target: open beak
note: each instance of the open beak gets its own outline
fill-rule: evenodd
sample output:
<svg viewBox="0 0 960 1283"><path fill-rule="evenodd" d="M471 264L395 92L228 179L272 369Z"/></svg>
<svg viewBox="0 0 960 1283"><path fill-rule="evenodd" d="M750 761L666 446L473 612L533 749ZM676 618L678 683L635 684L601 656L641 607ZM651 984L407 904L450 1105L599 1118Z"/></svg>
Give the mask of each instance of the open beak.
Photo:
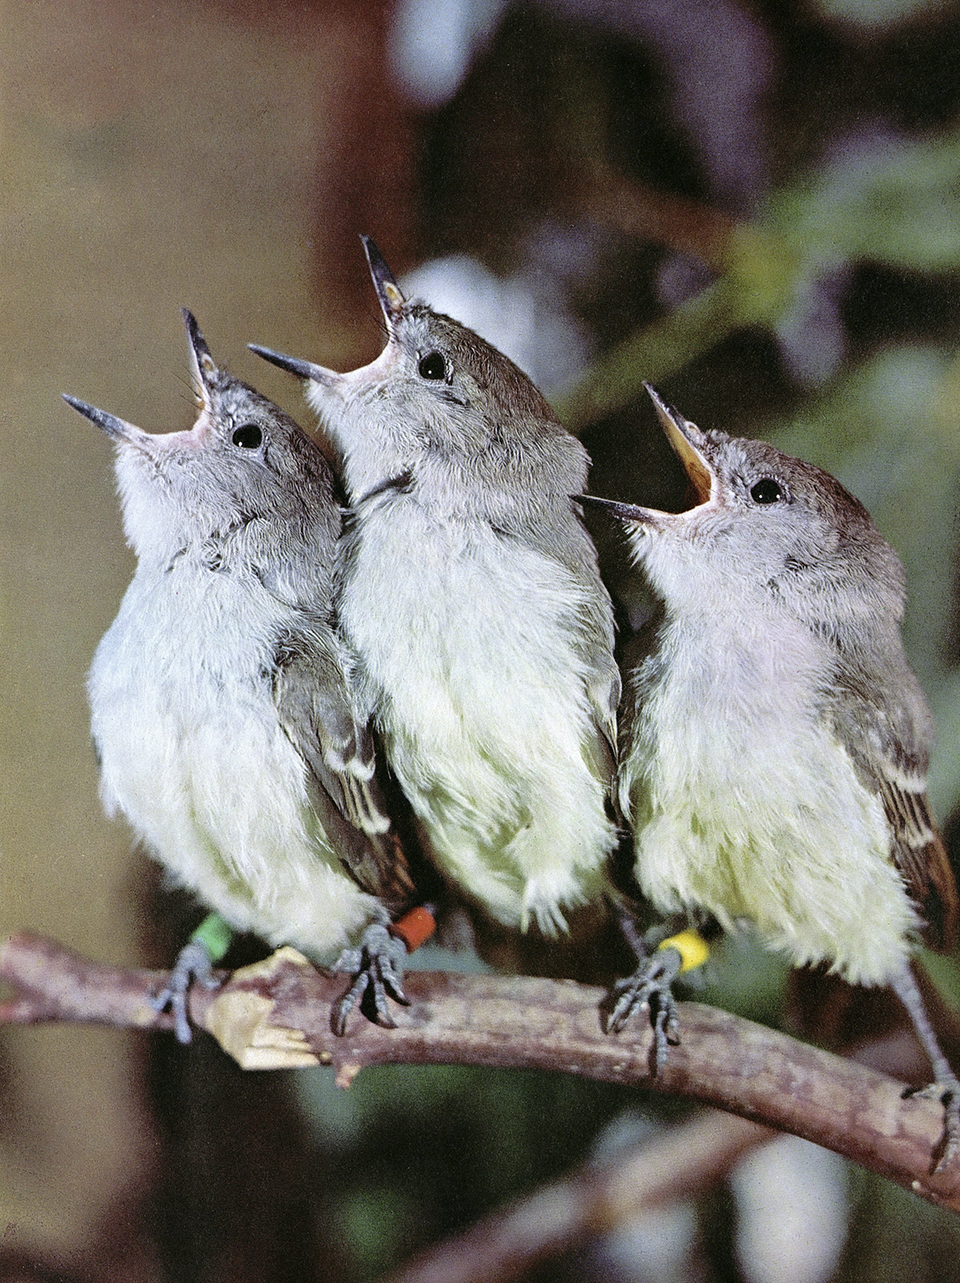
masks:
<svg viewBox="0 0 960 1283"><path fill-rule="evenodd" d="M361 236L371 275L389 332L392 334L396 318L405 303L405 299L375 243L367 236ZM259 344L249 343L249 349L265 360L303 379L325 387L332 387L353 376L346 376L314 363L286 355Z"/></svg>
<svg viewBox="0 0 960 1283"><path fill-rule="evenodd" d="M700 429L665 402L651 385L645 383L644 387L654 404L658 418L672 447L683 465L695 492L698 504L708 502L713 492L714 473L708 462L707 454L709 443Z"/></svg>
<svg viewBox="0 0 960 1283"><path fill-rule="evenodd" d="M664 401L652 386L645 383L644 387L653 401L661 424L673 449L680 459L696 495L697 506L709 502L714 493L715 474L709 462L710 442L697 426L686 419ZM675 523L687 515L669 513L659 510L588 495L574 496L581 504L605 509L620 520L648 527L664 527Z"/></svg>

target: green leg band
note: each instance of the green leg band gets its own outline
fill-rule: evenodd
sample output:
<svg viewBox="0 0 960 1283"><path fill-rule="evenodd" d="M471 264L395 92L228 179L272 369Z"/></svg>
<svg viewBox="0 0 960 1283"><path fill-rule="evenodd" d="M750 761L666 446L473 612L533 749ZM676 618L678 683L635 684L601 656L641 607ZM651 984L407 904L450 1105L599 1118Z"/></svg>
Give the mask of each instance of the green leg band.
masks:
<svg viewBox="0 0 960 1283"><path fill-rule="evenodd" d="M209 913L190 937L191 942L201 943L209 955L210 962L214 964L220 961L226 953L233 938L234 933L231 927L216 913Z"/></svg>

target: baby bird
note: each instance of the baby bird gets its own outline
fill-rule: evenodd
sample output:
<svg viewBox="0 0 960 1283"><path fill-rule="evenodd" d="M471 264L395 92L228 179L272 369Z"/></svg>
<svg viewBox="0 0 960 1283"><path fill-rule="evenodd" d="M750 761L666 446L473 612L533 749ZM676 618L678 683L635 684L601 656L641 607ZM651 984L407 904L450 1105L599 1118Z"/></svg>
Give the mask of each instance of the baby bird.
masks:
<svg viewBox="0 0 960 1283"><path fill-rule="evenodd" d="M293 943L322 959L361 941L367 948L362 963L376 992L377 1018L390 1024L384 987L402 1002L402 942L388 934L387 923L416 899L411 873L380 788L371 734L353 695L355 659L332 625L332 591L342 523L332 473L321 452L278 407L216 365L191 313L184 311L199 413L191 430L154 435L69 396L67 402L105 431L112 440L126 536L138 559L117 617L96 649L88 686L103 801L109 814L120 811L176 883L188 888L232 928L253 931L272 944ZM162 1001L172 1001L178 1038L189 1041L185 993L193 976L210 979L210 934L184 949ZM334 1026L347 1015L334 1009Z"/></svg>
<svg viewBox="0 0 960 1283"><path fill-rule="evenodd" d="M954 944L957 921L956 886L925 790L933 726L926 702L905 657L899 628L904 602L903 567L860 503L827 473L762 443L699 430L648 389L669 439L685 467L699 502L688 512L673 514L589 497L623 521L632 555L661 601L643 656L629 675L619 784L621 805L635 825L635 878L659 911L707 913L728 929L749 922L765 943L798 965L824 963L853 984L893 986L910 1013L948 1107L948 1156L957 1148L960 1085L933 1036L908 959L918 939L943 950ZM621 986L615 1026L656 995L662 1035L676 1030L658 961L653 960Z"/></svg>
<svg viewBox="0 0 960 1283"><path fill-rule="evenodd" d="M620 681L613 655L612 605L599 576L595 549L571 498L583 488L589 462L582 446L562 427L534 385L512 362L461 324L403 296L372 241L363 241L386 325L387 346L375 362L346 375L251 344L258 354L305 379L307 396L340 459L351 511L337 599L338 619L357 660L357 684L363 710L371 715L394 773L414 809L429 856L458 892L500 924L525 929L532 923L549 936L566 930L568 914L587 902L600 902L608 887L608 859L619 838L611 803Z"/></svg>

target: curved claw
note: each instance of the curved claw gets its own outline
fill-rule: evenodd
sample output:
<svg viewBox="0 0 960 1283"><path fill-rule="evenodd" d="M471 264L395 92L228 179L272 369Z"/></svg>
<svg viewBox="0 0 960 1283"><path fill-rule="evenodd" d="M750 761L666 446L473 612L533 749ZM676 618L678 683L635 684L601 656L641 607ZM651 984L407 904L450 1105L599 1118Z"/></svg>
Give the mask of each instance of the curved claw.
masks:
<svg viewBox="0 0 960 1283"><path fill-rule="evenodd" d="M191 939L180 951L174 964L167 984L151 1001L152 1007L159 1012L170 1009L174 1017L176 1039L182 1044L189 1044L192 1037L187 1008L188 991L195 980L211 990L219 987L220 982L213 974L211 953L201 940Z"/></svg>
<svg viewBox="0 0 960 1283"><path fill-rule="evenodd" d="M953 1162L960 1150L960 1080L952 1075L945 1081L936 1081L921 1087L908 1087L902 1093L904 1098L917 1097L939 1100L944 1107L944 1132L939 1147L940 1153L933 1170L934 1175L943 1171Z"/></svg>
<svg viewBox="0 0 960 1283"><path fill-rule="evenodd" d="M647 1012L654 1034L655 1073L660 1074L666 1066L669 1045L677 1045L679 1041L679 1021L671 985L683 967L682 956L676 948L669 947L657 950L650 958L641 959L636 971L629 977L616 983L611 996L612 1002L607 1021L607 1033L619 1033L635 1012Z"/></svg>
<svg viewBox="0 0 960 1283"><path fill-rule="evenodd" d="M905 964L891 982L892 987L906 1008L918 1038L930 1061L934 1074L934 1082L924 1087L907 1089L903 1095L918 1095L940 1100L944 1108L944 1133L939 1146L940 1155L933 1169L936 1174L945 1169L960 1151L960 1081L943 1052L929 1018L919 986L909 964Z"/></svg>
<svg viewBox="0 0 960 1283"><path fill-rule="evenodd" d="M331 1008L331 1029L338 1036L343 1036L350 1013L357 1004L369 1020L385 1028L396 1027L389 1008L388 997L403 1005L410 1005L402 987L407 951L403 940L395 936L382 923L373 923L366 928L360 943L356 948L345 950L331 967L331 971L352 973L353 980L346 992Z"/></svg>

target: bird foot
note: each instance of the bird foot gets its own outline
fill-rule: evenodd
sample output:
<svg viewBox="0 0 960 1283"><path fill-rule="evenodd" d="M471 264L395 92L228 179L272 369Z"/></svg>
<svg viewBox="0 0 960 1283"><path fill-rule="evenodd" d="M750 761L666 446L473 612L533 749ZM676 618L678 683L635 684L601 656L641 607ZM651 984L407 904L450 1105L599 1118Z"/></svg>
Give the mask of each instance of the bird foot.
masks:
<svg viewBox="0 0 960 1283"><path fill-rule="evenodd" d="M679 1044L679 1021L671 985L684 967L681 952L673 947L658 948L651 956L641 958L635 972L629 977L616 983L611 996L606 1028L608 1033L619 1033L635 1012L647 1012L654 1034L654 1055L655 1073L660 1074L666 1066L669 1046Z"/></svg>
<svg viewBox="0 0 960 1283"><path fill-rule="evenodd" d="M357 1004L368 1019L385 1028L396 1028L390 1012L388 997L403 1005L410 1005L402 987L407 951L406 943L381 923L372 923L365 930L358 946L343 951L330 970L336 973L350 973L353 977L351 985L331 1009L331 1027L336 1036L343 1036L350 1013Z"/></svg>
<svg viewBox="0 0 960 1283"><path fill-rule="evenodd" d="M945 1081L936 1081L921 1087L904 1089L903 1098L919 1097L941 1101L944 1109L944 1129L942 1138L938 1146L939 1155L932 1173L937 1174L947 1169L960 1152L960 1080L952 1076Z"/></svg>
<svg viewBox="0 0 960 1283"><path fill-rule="evenodd" d="M185 1045L191 1042L192 1034L187 1007L188 992L193 982L199 982L209 989L219 988L220 981L213 974L213 961L209 950L202 940L193 938L179 952L166 985L151 1001L151 1006L159 1013L169 1008L174 1017L174 1028L177 1041Z"/></svg>
<svg viewBox="0 0 960 1283"><path fill-rule="evenodd" d="M915 1095L936 1099L942 1103L945 1115L943 1136L937 1148L940 1155L933 1168L933 1173L940 1173L950 1164L960 1150L960 1080L951 1067L941 1047L929 1018L923 998L915 976L909 964L905 963L891 981L891 985L908 1012L919 1040L925 1051L933 1069L934 1082L920 1088L908 1088L902 1093L905 1097Z"/></svg>

